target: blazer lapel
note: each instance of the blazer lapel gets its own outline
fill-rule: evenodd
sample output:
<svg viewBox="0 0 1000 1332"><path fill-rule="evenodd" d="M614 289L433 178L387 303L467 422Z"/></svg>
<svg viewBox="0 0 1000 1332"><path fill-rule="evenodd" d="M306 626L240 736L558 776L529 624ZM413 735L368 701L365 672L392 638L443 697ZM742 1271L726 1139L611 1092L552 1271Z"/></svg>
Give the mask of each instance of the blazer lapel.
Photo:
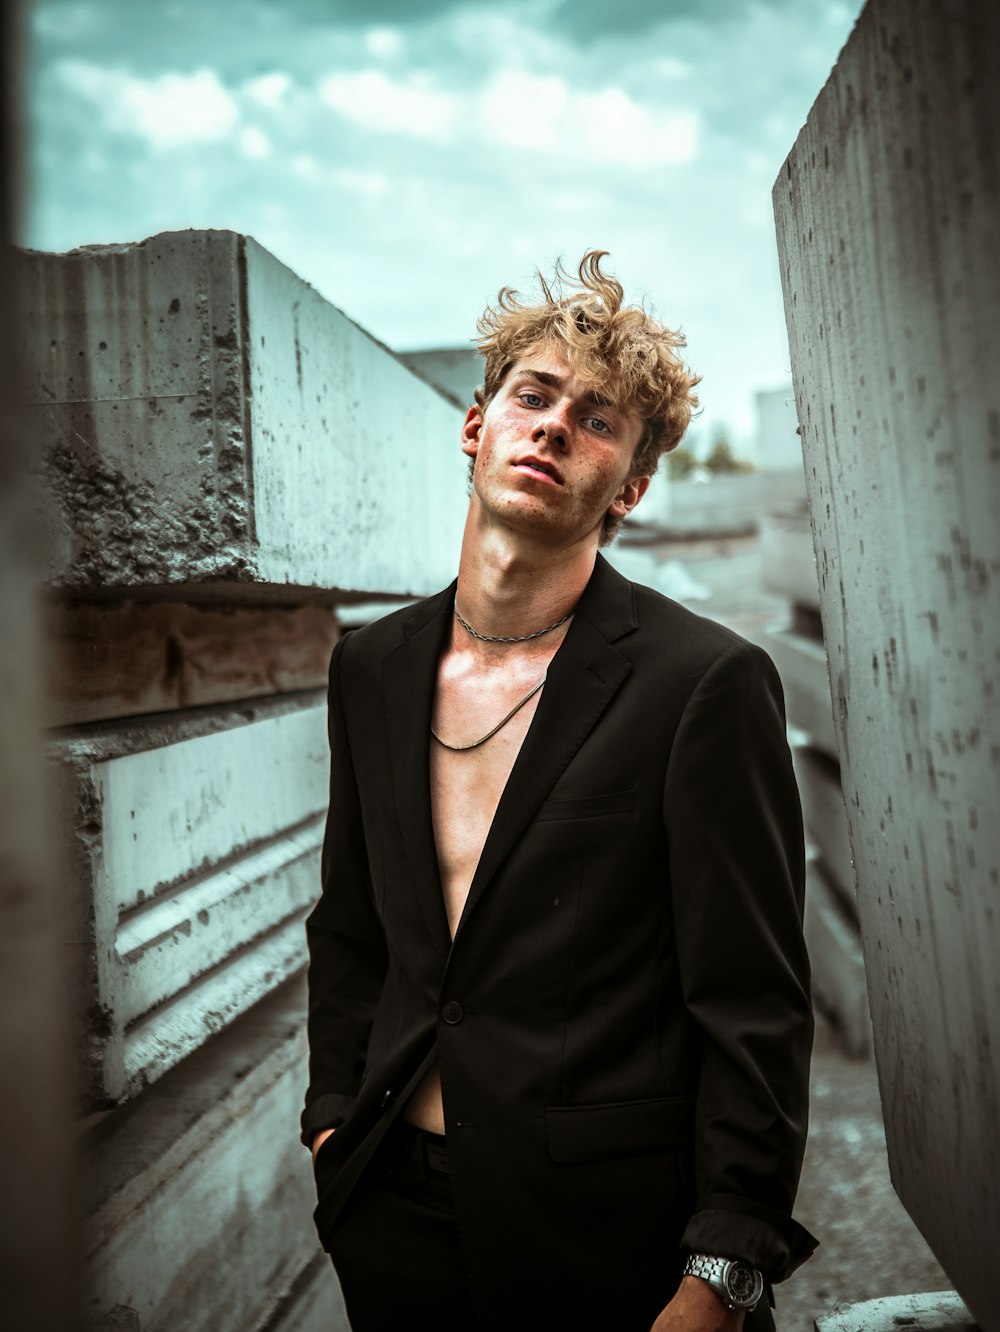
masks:
<svg viewBox="0 0 1000 1332"><path fill-rule="evenodd" d="M454 583L444 591L417 605L403 621L404 641L387 655L383 663L383 687L389 759L395 802L417 892L431 938L442 962L447 958L451 942L434 841L429 780L429 736L438 663L451 625L451 611L455 587Z"/></svg>
<svg viewBox="0 0 1000 1332"><path fill-rule="evenodd" d="M570 629L549 667L546 686L499 803L484 846L456 934L456 941L479 900L513 845L571 759L576 754L631 670L630 663L612 644L637 626L632 585L598 555L594 573L579 603Z"/></svg>

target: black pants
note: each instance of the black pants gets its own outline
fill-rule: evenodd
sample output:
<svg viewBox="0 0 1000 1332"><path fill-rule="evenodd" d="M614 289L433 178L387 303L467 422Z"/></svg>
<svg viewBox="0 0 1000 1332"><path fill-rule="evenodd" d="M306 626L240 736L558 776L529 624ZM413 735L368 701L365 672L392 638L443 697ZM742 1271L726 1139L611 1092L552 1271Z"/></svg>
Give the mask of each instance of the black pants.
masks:
<svg viewBox="0 0 1000 1332"><path fill-rule="evenodd" d="M351 1194L330 1241L330 1255L339 1277L352 1332L386 1332L397 1327L412 1332L475 1332L476 1320L460 1259L444 1139L400 1122L393 1127L372 1166Z"/></svg>
<svg viewBox="0 0 1000 1332"><path fill-rule="evenodd" d="M348 1200L328 1240L330 1255L340 1280L352 1332L475 1332L479 1325L463 1269L453 1209L445 1139L397 1121ZM653 1317L627 1313L619 1307L605 1317L595 1308L569 1313L565 1323L550 1330L600 1328L602 1332L647 1332ZM746 1320L744 1332L774 1332L766 1297Z"/></svg>

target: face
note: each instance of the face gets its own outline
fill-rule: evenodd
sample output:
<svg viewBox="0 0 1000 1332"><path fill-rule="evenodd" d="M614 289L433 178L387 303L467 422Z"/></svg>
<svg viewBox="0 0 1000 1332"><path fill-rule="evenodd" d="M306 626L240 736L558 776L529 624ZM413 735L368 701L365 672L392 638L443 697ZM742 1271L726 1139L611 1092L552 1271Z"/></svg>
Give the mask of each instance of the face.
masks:
<svg viewBox="0 0 1000 1332"><path fill-rule="evenodd" d="M606 514L622 519L635 507L648 485L649 476L631 477L631 461L642 434L643 422L599 402L589 384L574 372L557 347L547 346L525 356L512 367L497 394L482 413L478 407L470 408L463 431L463 451L474 459L473 500L495 523L565 545L592 538L597 542Z"/></svg>

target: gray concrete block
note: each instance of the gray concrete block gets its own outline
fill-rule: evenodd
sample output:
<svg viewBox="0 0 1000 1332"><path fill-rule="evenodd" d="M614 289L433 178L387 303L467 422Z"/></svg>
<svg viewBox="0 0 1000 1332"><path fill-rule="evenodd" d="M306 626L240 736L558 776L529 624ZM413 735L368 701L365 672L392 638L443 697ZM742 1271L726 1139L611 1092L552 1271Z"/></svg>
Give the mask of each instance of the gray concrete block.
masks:
<svg viewBox="0 0 1000 1332"><path fill-rule="evenodd" d="M452 578L466 506L465 461L458 448L462 415L444 397L251 239L222 230L162 234L140 243L89 247L60 255L28 253L21 260L26 325L31 331L26 351L27 425L43 470L49 578L54 586L77 594L168 595L176 599L277 599L432 592Z"/></svg>
<svg viewBox="0 0 1000 1332"><path fill-rule="evenodd" d="M792 750L793 763L802 801L805 826L810 840L815 846L825 877L849 915L856 922L858 918L857 895L846 814L838 766L826 755L807 746L795 745Z"/></svg>
<svg viewBox="0 0 1000 1332"><path fill-rule="evenodd" d="M342 1294L326 1253L319 1253L261 1328L259 1332L350 1332Z"/></svg>
<svg viewBox="0 0 1000 1332"><path fill-rule="evenodd" d="M841 767L859 886L859 901L893 1184L964 1300L984 1328L1000 1328L995 1240L1000 1231L1000 912L1000 840L995 798L1000 780L1000 712L996 705L1000 555L1000 249L997 245L1000 91L989 54L1000 49L1000 7L977 0L870 0L773 188L780 263L819 574Z"/></svg>
<svg viewBox="0 0 1000 1332"><path fill-rule="evenodd" d="M893 1296L851 1304L839 1304L832 1312L815 1321L815 1332L899 1332L900 1328L912 1329L916 1332L979 1332L968 1310L957 1294L950 1291Z"/></svg>
<svg viewBox="0 0 1000 1332"><path fill-rule="evenodd" d="M837 759L837 741L833 722L826 652L822 643L787 630L770 630L761 641L773 660L780 674L785 694L787 716L790 723L807 734L811 744L833 758Z"/></svg>
<svg viewBox="0 0 1000 1332"><path fill-rule="evenodd" d="M323 696L315 693L227 709L210 709L131 725L110 724L52 742L64 779L64 809L78 904L75 938L87 965L84 1004L89 1099L98 1103L122 1100L154 1080L287 978L304 962L303 917L317 893L328 767Z"/></svg>
<svg viewBox="0 0 1000 1332"><path fill-rule="evenodd" d="M819 609L819 590L811 527L808 514L797 515L766 514L760 520L760 548L763 585L766 589L798 605Z"/></svg>
<svg viewBox="0 0 1000 1332"><path fill-rule="evenodd" d="M836 894L831 890L820 867L813 861L808 866L804 926L804 932L812 969L813 996L816 1004L835 1026L848 1053L856 1057L870 1055L872 1047L872 1034L864 958L857 924L845 910Z"/></svg>
<svg viewBox="0 0 1000 1332"><path fill-rule="evenodd" d="M636 511L635 518L641 522L657 522L669 536L693 538L701 536L742 534L756 531L764 515L770 512L801 506L806 491L801 468L780 472L756 472L717 476L708 481L683 481L667 484L665 475L653 479L658 488L655 497L651 493Z"/></svg>
<svg viewBox="0 0 1000 1332"><path fill-rule="evenodd" d="M301 1303L303 1318L287 1325L311 1332L334 1332L342 1315L334 1273L321 1254L311 1218L315 1197L309 1156L298 1140L298 1118L306 1075L303 985L298 979L272 995L128 1105L106 1115L89 1134L85 1145L88 1182L85 1252L90 1280L90 1317L93 1327L117 1327L113 1319L132 1315L144 1332L215 1332L263 1327ZM321 1257L329 1278L324 1290L318 1265Z"/></svg>

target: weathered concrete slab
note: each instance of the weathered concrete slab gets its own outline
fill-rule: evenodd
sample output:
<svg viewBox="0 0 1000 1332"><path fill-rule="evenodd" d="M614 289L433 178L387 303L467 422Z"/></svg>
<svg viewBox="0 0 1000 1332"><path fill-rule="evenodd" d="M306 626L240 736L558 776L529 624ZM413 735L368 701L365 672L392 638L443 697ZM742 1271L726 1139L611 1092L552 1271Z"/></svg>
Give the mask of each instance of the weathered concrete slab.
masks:
<svg viewBox="0 0 1000 1332"><path fill-rule="evenodd" d="M261 1332L350 1332L342 1294L327 1255L320 1251L274 1312Z"/></svg>
<svg viewBox="0 0 1000 1332"><path fill-rule="evenodd" d="M804 925L804 932L811 963L813 993L816 1004L835 1026L847 1053L859 1058L870 1055L872 1047L872 1030L864 961L858 927L830 887L820 866L814 860L808 864Z"/></svg>
<svg viewBox="0 0 1000 1332"><path fill-rule="evenodd" d="M806 732L812 745L835 758L837 752L830 693L826 651L822 643L788 630L771 630L762 639L762 644L771 656L780 674L785 694L787 715L790 723Z"/></svg>
<svg viewBox="0 0 1000 1332"><path fill-rule="evenodd" d="M765 514L760 521L760 538L762 578L765 588L797 605L819 609L819 587L810 521L806 513L798 514Z"/></svg>
<svg viewBox="0 0 1000 1332"><path fill-rule="evenodd" d="M21 260L27 343L27 421L51 501L45 520L51 538L48 568L52 585L78 595L137 594L184 599L284 599L431 593L452 578L467 501L464 460L457 444L462 415L427 383L251 239L221 230L161 234L141 243L89 247L61 255L29 253Z"/></svg>
<svg viewBox="0 0 1000 1332"><path fill-rule="evenodd" d="M304 1332L347 1332L335 1276L319 1247L310 1217L315 1201L309 1156L298 1141L297 1122L305 1078L304 997L302 982L293 980L127 1106L112 1112L87 1136L87 1160L89 1180L85 1254L90 1278L91 1328L117 1327L113 1317L133 1316L144 1332L219 1332L219 1328L294 1327ZM326 1284L319 1279L317 1258L325 1268Z"/></svg>
<svg viewBox="0 0 1000 1332"><path fill-rule="evenodd" d="M968 1310L957 1294L950 1291L893 1296L858 1303L838 1305L831 1313L815 1321L816 1332L895 1332L904 1327L919 1332L979 1332Z"/></svg>
<svg viewBox="0 0 1000 1332"><path fill-rule="evenodd" d="M303 963L302 918L316 894L323 819L328 798L324 699L320 692L224 709L175 714L162 720L91 728L53 742L64 775L65 807L79 917L71 933L86 962L88 1096L99 1103L120 1100L156 1078L263 997Z"/></svg>
<svg viewBox="0 0 1000 1332"><path fill-rule="evenodd" d="M841 903L853 920L858 920L857 895L846 814L838 767L828 756L807 746L795 745L792 750L793 763L802 801L805 825L811 842L815 844L825 877Z"/></svg>
<svg viewBox="0 0 1000 1332"><path fill-rule="evenodd" d="M47 606L47 629L52 657L45 720L49 726L68 726L323 687L339 627L331 609L322 606L212 607L160 602L59 602Z"/></svg>
<svg viewBox="0 0 1000 1332"><path fill-rule="evenodd" d="M739 535L757 531L764 514L798 508L805 497L804 481L801 469L779 472L757 472L717 476L705 482L686 481L667 483L665 467L635 512L634 519L638 524L656 522L669 536L691 538L724 535Z"/></svg>
<svg viewBox="0 0 1000 1332"><path fill-rule="evenodd" d="M995 808L1000 770L1000 717L995 700L1000 638L997 591L1000 570L1000 319L1000 135L1000 93L993 56L1000 47L1000 7L971 0L916 0L906 5L870 0L775 185L774 199L798 413L801 422L842 772L854 856L893 1182L904 1203L983 1328L1000 1328L995 1238L1000 1232L1000 1034L1000 829Z"/></svg>

